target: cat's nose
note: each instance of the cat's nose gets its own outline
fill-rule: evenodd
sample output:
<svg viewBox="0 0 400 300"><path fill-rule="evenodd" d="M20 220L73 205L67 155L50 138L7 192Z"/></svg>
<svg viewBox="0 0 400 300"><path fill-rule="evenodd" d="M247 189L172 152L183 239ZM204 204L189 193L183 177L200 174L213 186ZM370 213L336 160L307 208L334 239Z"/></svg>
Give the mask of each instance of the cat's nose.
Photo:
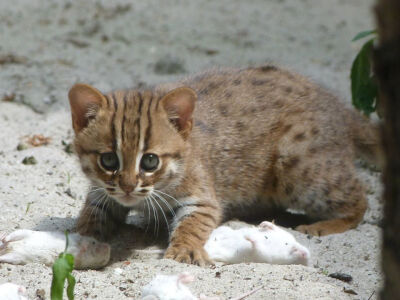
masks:
<svg viewBox="0 0 400 300"><path fill-rule="evenodd" d="M137 184L137 180L135 176L133 176L128 173L123 173L120 175L119 184L120 188L128 195L134 190Z"/></svg>
<svg viewBox="0 0 400 300"><path fill-rule="evenodd" d="M122 185L120 186L123 191L128 195L135 189L135 186L131 185Z"/></svg>

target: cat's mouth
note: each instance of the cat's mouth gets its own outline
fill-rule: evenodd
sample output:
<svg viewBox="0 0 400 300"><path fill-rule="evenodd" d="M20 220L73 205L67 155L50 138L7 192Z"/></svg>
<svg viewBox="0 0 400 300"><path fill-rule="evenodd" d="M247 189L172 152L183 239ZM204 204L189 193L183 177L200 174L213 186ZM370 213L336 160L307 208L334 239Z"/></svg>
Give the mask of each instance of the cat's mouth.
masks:
<svg viewBox="0 0 400 300"><path fill-rule="evenodd" d="M134 207L138 205L144 201L146 197L146 195L136 195L138 194L130 195L123 194L119 195L115 195L114 198L115 198L117 202L126 207Z"/></svg>

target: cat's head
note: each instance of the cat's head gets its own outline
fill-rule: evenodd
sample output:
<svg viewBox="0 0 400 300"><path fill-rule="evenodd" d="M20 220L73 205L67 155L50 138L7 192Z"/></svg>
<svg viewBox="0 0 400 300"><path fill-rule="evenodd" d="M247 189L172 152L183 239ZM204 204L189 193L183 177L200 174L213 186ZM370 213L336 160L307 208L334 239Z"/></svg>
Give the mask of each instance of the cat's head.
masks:
<svg viewBox="0 0 400 300"><path fill-rule="evenodd" d="M71 89L69 93L73 127L75 132L75 148L80 160L83 171L90 178L94 185L105 188L108 194L125 206L131 207L138 204L155 190L161 190L177 186L182 179L184 174L186 154L190 146L187 140L190 134L193 122L192 117L196 99L196 94L192 89L183 87L175 89L166 94L150 91L118 91L106 95L91 86L83 84L76 84Z"/></svg>

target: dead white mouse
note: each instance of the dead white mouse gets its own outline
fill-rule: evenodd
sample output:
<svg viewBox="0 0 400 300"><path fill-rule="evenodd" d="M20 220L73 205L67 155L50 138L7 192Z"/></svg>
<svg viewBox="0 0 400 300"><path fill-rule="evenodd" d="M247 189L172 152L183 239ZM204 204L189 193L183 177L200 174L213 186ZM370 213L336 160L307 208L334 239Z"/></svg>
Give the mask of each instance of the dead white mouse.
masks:
<svg viewBox="0 0 400 300"><path fill-rule="evenodd" d="M0 285L0 299L3 300L29 300L26 296L26 291L25 287L16 284L10 283L5 283Z"/></svg>
<svg viewBox="0 0 400 300"><path fill-rule="evenodd" d="M143 287L142 292L142 300L154 300L158 299L167 300L198 300L198 298L194 296L186 285L184 285L194 281L194 277L188 273L185 272L178 275L157 275L150 283Z"/></svg>
<svg viewBox="0 0 400 300"><path fill-rule="evenodd" d="M27 230L17 230L0 239L0 262L14 264L25 264L34 262L48 265L52 265L59 254L65 250L65 245L66 241L64 233L60 232L47 232ZM109 262L111 249L109 244L102 243L91 237L82 236L77 233L72 233L68 235L69 239L69 244L67 252L73 254L75 259L75 269L96 269L104 266Z"/></svg>
<svg viewBox="0 0 400 300"><path fill-rule="evenodd" d="M186 285L194 281L196 277L186 272L176 275L157 275L150 283L143 287L142 292L142 300L220 300L220 297L209 297L202 294L198 297L194 296ZM229 300L240 300L245 298L263 288L264 287L259 287L238 297L232 298Z"/></svg>
<svg viewBox="0 0 400 300"><path fill-rule="evenodd" d="M205 249L212 260L232 264L246 262L252 262L276 264L297 264L308 265L310 254L308 249L297 242L292 234L270 222L264 221L257 227L248 227L235 230L226 226L221 226L214 230L205 245Z"/></svg>

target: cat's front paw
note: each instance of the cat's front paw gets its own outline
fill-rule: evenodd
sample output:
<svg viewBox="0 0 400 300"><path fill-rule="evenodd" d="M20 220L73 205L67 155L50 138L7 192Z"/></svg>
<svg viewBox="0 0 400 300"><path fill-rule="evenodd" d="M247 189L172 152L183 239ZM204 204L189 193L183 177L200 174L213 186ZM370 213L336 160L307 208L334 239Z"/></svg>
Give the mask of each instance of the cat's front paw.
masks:
<svg viewBox="0 0 400 300"><path fill-rule="evenodd" d="M175 260L181 263L194 264L203 267L207 265L213 264L204 248L200 246L201 247L196 247L188 245L170 245L167 249L166 254L165 252L164 258L171 259Z"/></svg>
<svg viewBox="0 0 400 300"><path fill-rule="evenodd" d="M302 233L314 236L322 236L327 235L333 233L335 233L335 231L325 226L321 226L320 224L313 224L309 225L300 225L295 228L298 231Z"/></svg>

